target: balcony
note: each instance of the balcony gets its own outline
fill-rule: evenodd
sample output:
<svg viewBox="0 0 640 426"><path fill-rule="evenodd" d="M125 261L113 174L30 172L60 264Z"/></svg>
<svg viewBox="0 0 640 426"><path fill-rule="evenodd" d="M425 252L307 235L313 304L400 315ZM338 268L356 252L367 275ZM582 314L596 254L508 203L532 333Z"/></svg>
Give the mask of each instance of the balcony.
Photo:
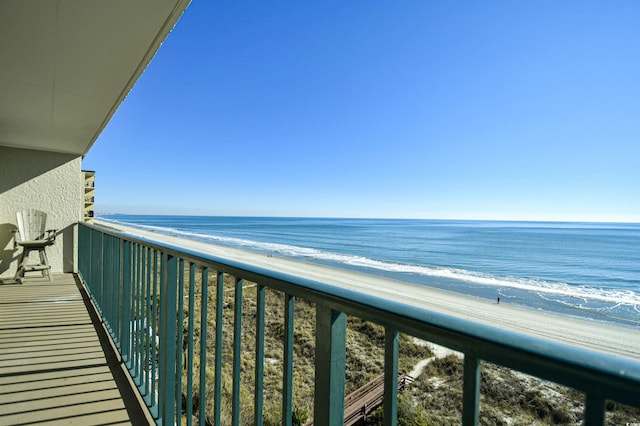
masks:
<svg viewBox="0 0 640 426"><path fill-rule="evenodd" d="M21 286L1 285L0 344L0 423L28 423L49 420L108 423L207 424L301 424L310 419L317 425L342 425L345 413L353 414L352 407L345 407L345 394L350 392L345 379L350 348L346 318L359 318L377 327L382 356L380 384L384 392L382 421L389 426L397 423L399 386L398 377L404 339L409 336L441 345L463 353L460 416L454 423L479 424L481 409L481 365L489 363L572 388L581 395L584 405L582 418L587 425L604 425L610 400L640 409L640 363L539 340L316 282L186 250L91 225L79 224L79 276L59 275L53 285L35 280ZM300 376L293 373L299 366L301 345L310 345L313 369L309 418L300 417ZM315 341L309 343L296 331L302 321L311 325ZM267 313L275 305L280 321L274 324ZM280 343L274 348L266 338L275 335ZM278 419L271 417L275 405Z"/></svg>

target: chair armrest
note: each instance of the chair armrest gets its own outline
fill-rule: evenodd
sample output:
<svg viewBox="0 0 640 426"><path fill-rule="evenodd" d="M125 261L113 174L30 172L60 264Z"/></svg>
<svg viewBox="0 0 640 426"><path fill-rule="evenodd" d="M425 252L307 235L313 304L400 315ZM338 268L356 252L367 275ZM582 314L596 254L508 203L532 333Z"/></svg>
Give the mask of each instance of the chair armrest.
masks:
<svg viewBox="0 0 640 426"><path fill-rule="evenodd" d="M15 229L11 231L13 233L14 249L15 250L19 249L18 248L18 243L17 241L19 237L19 230L17 229Z"/></svg>

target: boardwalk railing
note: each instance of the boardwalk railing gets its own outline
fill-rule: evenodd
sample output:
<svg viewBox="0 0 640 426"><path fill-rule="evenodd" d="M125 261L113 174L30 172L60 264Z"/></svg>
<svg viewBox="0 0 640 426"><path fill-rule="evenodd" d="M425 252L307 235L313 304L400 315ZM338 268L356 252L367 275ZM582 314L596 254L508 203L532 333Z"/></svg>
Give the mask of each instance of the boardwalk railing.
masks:
<svg viewBox="0 0 640 426"><path fill-rule="evenodd" d="M604 425L606 400L611 400L640 408L640 363L600 354L509 332L317 282L147 240L81 222L79 226L79 272L134 381L158 424L220 423L223 411L227 410L233 424L240 424L247 396L245 387L241 398L241 370L247 368L241 342L248 325L243 323L243 282L256 283L252 328L255 332L255 346L252 353L251 418L242 417L242 423L263 424L265 360L265 290L270 289L283 293L282 358L281 406L282 425L292 425L293 399L294 302L299 298L315 304L315 397L312 417L315 425L337 425L343 423L345 392L346 317L351 315L385 326L384 387L384 424L396 425L399 333L404 333L464 353L462 422L466 425L476 425L479 418L480 360L487 361L585 392L585 425ZM220 399L224 389L230 395L231 407L223 406ZM232 367L222 370L223 352L233 354L227 360ZM234 300L225 302L224 292L229 288L234 291ZM224 342L223 327L233 334L233 341ZM205 418L205 404L212 405L212 417ZM233 308L232 318L223 319L223 310ZM207 320L209 312L216 320Z"/></svg>

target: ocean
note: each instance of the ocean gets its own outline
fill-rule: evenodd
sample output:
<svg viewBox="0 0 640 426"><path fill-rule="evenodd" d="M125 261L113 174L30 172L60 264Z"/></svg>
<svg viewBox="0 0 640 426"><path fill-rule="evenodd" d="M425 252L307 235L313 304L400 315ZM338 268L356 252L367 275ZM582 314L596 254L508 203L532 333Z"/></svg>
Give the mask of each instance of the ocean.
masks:
<svg viewBox="0 0 640 426"><path fill-rule="evenodd" d="M101 219L176 236L381 276L489 300L494 300L530 309L629 327L640 327L640 224L434 220L242 217L129 215L102 215Z"/></svg>

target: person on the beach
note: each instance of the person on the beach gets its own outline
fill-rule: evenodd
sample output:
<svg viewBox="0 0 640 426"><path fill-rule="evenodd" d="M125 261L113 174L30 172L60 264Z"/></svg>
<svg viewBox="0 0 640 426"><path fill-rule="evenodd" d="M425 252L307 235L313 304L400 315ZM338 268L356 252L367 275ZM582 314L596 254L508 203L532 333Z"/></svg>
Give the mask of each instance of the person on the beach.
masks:
<svg viewBox="0 0 640 426"><path fill-rule="evenodd" d="M497 300L497 304L501 303L500 302L500 297L498 297Z"/></svg>

